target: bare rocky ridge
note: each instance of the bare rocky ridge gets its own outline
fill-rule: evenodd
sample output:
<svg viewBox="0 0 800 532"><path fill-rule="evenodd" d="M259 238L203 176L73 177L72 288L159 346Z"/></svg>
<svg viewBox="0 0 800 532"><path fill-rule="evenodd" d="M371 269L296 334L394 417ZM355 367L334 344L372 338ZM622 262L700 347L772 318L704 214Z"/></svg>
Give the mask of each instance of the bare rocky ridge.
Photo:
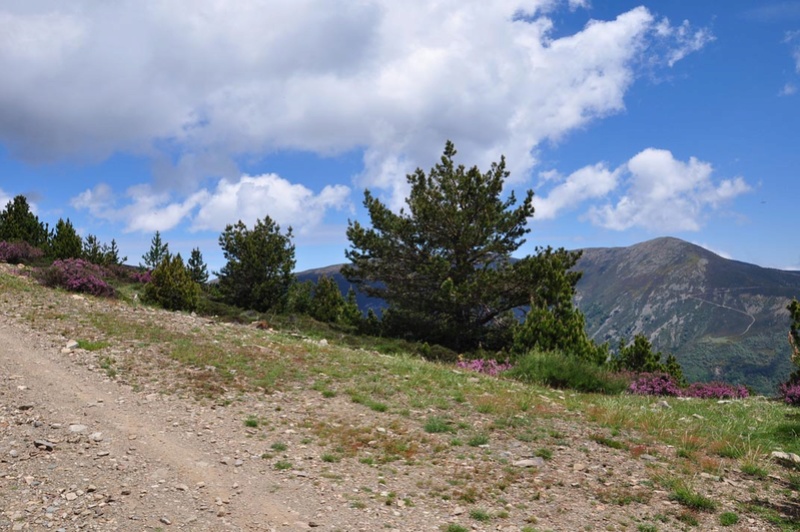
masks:
<svg viewBox="0 0 800 532"><path fill-rule="evenodd" d="M153 324L205 338L251 343L270 350L269 332L215 322L208 319L35 288L0 295L0 530L247 530L436 531L453 522L480 531L558 530L636 530L640 523L652 523L660 531L686 529L674 516L682 511L651 479L674 468L674 448L649 443L636 453L602 446L589 437L604 430L565 406L568 397L559 392L543 392L532 410L542 413L539 442L522 441L497 429L485 447L450 446L451 435L426 434L421 427L430 412L411 410L409 416L394 412L375 412L345 396L326 397L301 380L269 394L220 389L215 400L193 398L182 382L194 374L162 353L159 343L110 339L108 347L92 352L67 345L76 338L96 338L92 319L120 320L145 326ZM695 483L725 509L736 510L736 502L775 497L771 486L726 469L723 476L698 477ZM378 456L378 448L402 441L415 441L413 458L383 464L370 458ZM337 434L347 431L365 436L363 447L332 460ZM778 530L756 515L743 516L740 524L723 530ZM714 513L699 513L700 530L722 530ZM492 419L477 413L468 420L473 427L487 427ZM543 445L553 450L548 460L534 455ZM110 377L106 361L113 356L119 372ZM488 522L477 518L479 509L492 516ZM250 416L259 419L255 427L243 422Z"/></svg>

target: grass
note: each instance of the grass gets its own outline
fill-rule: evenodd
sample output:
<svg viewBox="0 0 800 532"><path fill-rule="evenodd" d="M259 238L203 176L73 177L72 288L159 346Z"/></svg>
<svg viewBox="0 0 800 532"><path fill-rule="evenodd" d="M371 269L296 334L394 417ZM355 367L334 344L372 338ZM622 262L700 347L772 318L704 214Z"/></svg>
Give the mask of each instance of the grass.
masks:
<svg viewBox="0 0 800 532"><path fill-rule="evenodd" d="M442 418L433 416L434 417L429 417L423 427L425 432L433 434L434 433L439 433L454 432L453 428L448 421Z"/></svg>
<svg viewBox="0 0 800 532"><path fill-rule="evenodd" d="M670 499L691 510L704 511L712 511L716 509L717 505L714 501L693 490L689 487L680 481L675 487L670 494Z"/></svg>
<svg viewBox="0 0 800 532"><path fill-rule="evenodd" d="M599 446L628 451L635 458L646 451L666 464L675 481L663 487L686 510L669 516L685 524L724 518L707 513L730 500L715 501L689 488L701 471L721 476L725 470L739 468L759 490L778 489L784 492L800 489L800 474L781 471L782 483L771 478L763 457L776 449L800 454L800 413L778 402L749 400L720 403L705 400L669 401L670 409L656 407L660 398L560 391L506 379L496 379L457 372L448 364L427 362L415 354L413 344L364 338L354 341L346 334L329 328L305 329L305 318L294 324L268 319L275 332L210 323L191 331L169 327L157 314L116 312L98 305L80 315L69 312L69 294L19 282L0 272L1 299L12 301L16 291L27 291L25 296L62 310L57 314L38 313L33 328L50 322L68 337L93 338L91 346L113 345L116 359L98 359L102 369L119 371L121 376L137 375L143 384L156 381L159 372L170 374L170 393L188 391L217 405L234 404L243 393L261 397L276 391L315 390L314 398L348 397L362 407L350 418L317 420L310 411L308 425L295 427L303 444L336 451L318 455L328 464L347 457L370 473L380 475L378 484L392 486L393 478L435 467L441 458L458 457L464 466L449 486L443 478L437 479L445 487L421 487L417 503L426 496L495 506L505 490L519 489L532 479L531 473L516 478L502 471L509 459L500 454L508 442L521 441L528 452L550 461L562 446L592 451L586 435ZM758 503L757 494L739 494L752 502L735 506L741 517L756 518L793 531L778 502ZM250 428L262 427L255 438L282 434L281 419L259 410L259 417L251 415L238 422ZM608 491L600 495L617 504L646 503L648 490L640 487ZM289 445L278 441L271 446L274 469L292 469L292 463L277 458ZM542 498L547 498L547 487L559 481L540 474ZM580 426L582 441L574 442L575 432L568 426ZM328 347L305 340L329 338ZM647 463L648 470L655 471L662 465ZM341 400L320 402L327 408ZM490 449L471 449L491 442ZM660 449L673 445L674 453Z"/></svg>
<svg viewBox="0 0 800 532"><path fill-rule="evenodd" d="M92 341L79 339L77 340L78 348L83 350L90 351L97 351L105 348L109 346L109 342L105 341Z"/></svg>
<svg viewBox="0 0 800 532"><path fill-rule="evenodd" d="M489 522L492 518L491 514L487 511L483 509L479 508L474 509L470 510L469 514L471 518L477 521L482 522Z"/></svg>
<svg viewBox="0 0 800 532"><path fill-rule="evenodd" d="M721 525L726 527L728 526L732 526L739 523L739 517L736 513L732 512L724 512L719 515L719 521Z"/></svg>

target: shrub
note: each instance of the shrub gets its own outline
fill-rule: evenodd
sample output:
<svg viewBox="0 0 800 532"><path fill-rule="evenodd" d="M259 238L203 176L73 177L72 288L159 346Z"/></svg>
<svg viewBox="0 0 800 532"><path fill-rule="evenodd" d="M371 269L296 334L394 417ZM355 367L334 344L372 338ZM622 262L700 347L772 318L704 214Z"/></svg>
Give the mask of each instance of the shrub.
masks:
<svg viewBox="0 0 800 532"><path fill-rule="evenodd" d="M790 405L796 406L800 406L800 383L797 382L793 383L785 383L780 386L779 390L780 396L784 402Z"/></svg>
<svg viewBox="0 0 800 532"><path fill-rule="evenodd" d="M512 368L512 366L509 362L500 363L492 359L474 359L469 361L459 360L456 364L458 368L464 369L493 376L496 376L503 372Z"/></svg>
<svg viewBox="0 0 800 532"><path fill-rule="evenodd" d="M701 383L697 382L690 385L682 391L681 395L685 397L720 399L740 399L748 397L748 390L743 385L735 385L718 382Z"/></svg>
<svg viewBox="0 0 800 532"><path fill-rule="evenodd" d="M623 374L613 373L589 360L556 352L542 352L532 351L517 360L514 367L507 373L512 377L525 382L536 383L556 388L566 388L591 393L618 394L626 390L630 382L630 378Z"/></svg>
<svg viewBox="0 0 800 532"><path fill-rule="evenodd" d="M0 262L12 264L28 263L41 257L45 254L41 250L23 241L9 242L2 241L0 244Z"/></svg>
<svg viewBox="0 0 800 532"><path fill-rule="evenodd" d="M654 395L677 396L681 396L681 390L673 377L665 373L641 373L634 381L630 383L629 390L631 393L639 395Z"/></svg>
<svg viewBox="0 0 800 532"><path fill-rule="evenodd" d="M53 287L58 286L70 291L86 293L98 296L112 297L116 291L104 280L105 274L100 267L82 259L55 260L50 267L43 270L39 275L39 279L44 285Z"/></svg>
<svg viewBox="0 0 800 532"><path fill-rule="evenodd" d="M196 310L200 294L200 287L192 278L190 273L186 268L180 254L173 256L168 254L158 265L152 273L150 282L145 286L144 295L145 301L157 304L168 310Z"/></svg>

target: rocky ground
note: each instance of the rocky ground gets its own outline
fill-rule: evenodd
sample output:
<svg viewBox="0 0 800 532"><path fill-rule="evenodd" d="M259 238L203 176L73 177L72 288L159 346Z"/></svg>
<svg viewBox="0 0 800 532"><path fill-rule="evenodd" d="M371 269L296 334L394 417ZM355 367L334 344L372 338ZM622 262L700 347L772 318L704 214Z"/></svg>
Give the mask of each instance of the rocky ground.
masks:
<svg viewBox="0 0 800 532"><path fill-rule="evenodd" d="M92 351L79 348L73 340L91 336L92 316L162 325L210 338L249 338L254 329L203 318L36 288L0 293L0 530L243 530L438 531L450 529L521 531L621 530L660 531L692 529L680 516L686 513L653 479L674 469L674 449L653 444L635 452L603 446L589 436L601 430L563 406L563 394L554 392L541 395L543 439L535 443L496 436L486 445L453 447L447 435L425 434L419 426L428 412L378 413L341 395L329 398L302 381L270 394L220 389L216 397L197 398L178 382L193 376L159 350L158 341L114 341L107 347ZM737 507L738 502L771 497L776 483L757 482L733 470L722 475L698 474L695 483L722 506L716 513L696 512L697 530L779 530L756 515L745 515ZM370 450L400 440L416 442L413 460L376 463ZM347 431L367 436L356 453L346 453L329 442ZM740 523L722 528L717 515L724 510L739 512ZM552 455L534 456L544 442ZM479 425L485 421L478 416L468 422Z"/></svg>

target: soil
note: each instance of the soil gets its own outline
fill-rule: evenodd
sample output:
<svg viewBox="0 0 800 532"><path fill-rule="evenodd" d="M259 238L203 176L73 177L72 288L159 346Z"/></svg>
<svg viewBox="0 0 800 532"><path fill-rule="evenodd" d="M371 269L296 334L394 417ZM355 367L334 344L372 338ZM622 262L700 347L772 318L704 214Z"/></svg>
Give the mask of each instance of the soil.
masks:
<svg viewBox="0 0 800 532"><path fill-rule="evenodd" d="M87 316L120 316L177 330L222 336L240 328L244 339L255 329L190 315L37 288L0 296L0 530L197 530L288 531L313 529L351 531L438 531L450 529L519 531L626 530L780 530L757 514L743 514L738 505L745 501L772 500L780 482L759 483L732 469L723 476L697 476L696 484L720 505L716 512L690 512L699 527L687 526L687 512L651 479L674 468L674 448L652 445L639 454L602 445L590 436L602 430L560 404L563 392L542 395L553 411L563 413L547 419L552 456L534 457L541 444L499 437L482 447L451 447L449 435L425 434L420 428L428 412L378 413L343 396L325 397L302 382L272 393L220 390L215 400L193 396L178 381L192 376L159 350L158 342L121 342L93 351L79 348L72 342L91 326ZM366 431L379 441L395 434L420 435L418 460L380 465L366 459L368 452L339 458L318 444L321 427ZM740 522L724 528L718 518L722 511L737 512ZM109 356L118 361L119 375L108 369ZM492 493L480 483L492 481Z"/></svg>

